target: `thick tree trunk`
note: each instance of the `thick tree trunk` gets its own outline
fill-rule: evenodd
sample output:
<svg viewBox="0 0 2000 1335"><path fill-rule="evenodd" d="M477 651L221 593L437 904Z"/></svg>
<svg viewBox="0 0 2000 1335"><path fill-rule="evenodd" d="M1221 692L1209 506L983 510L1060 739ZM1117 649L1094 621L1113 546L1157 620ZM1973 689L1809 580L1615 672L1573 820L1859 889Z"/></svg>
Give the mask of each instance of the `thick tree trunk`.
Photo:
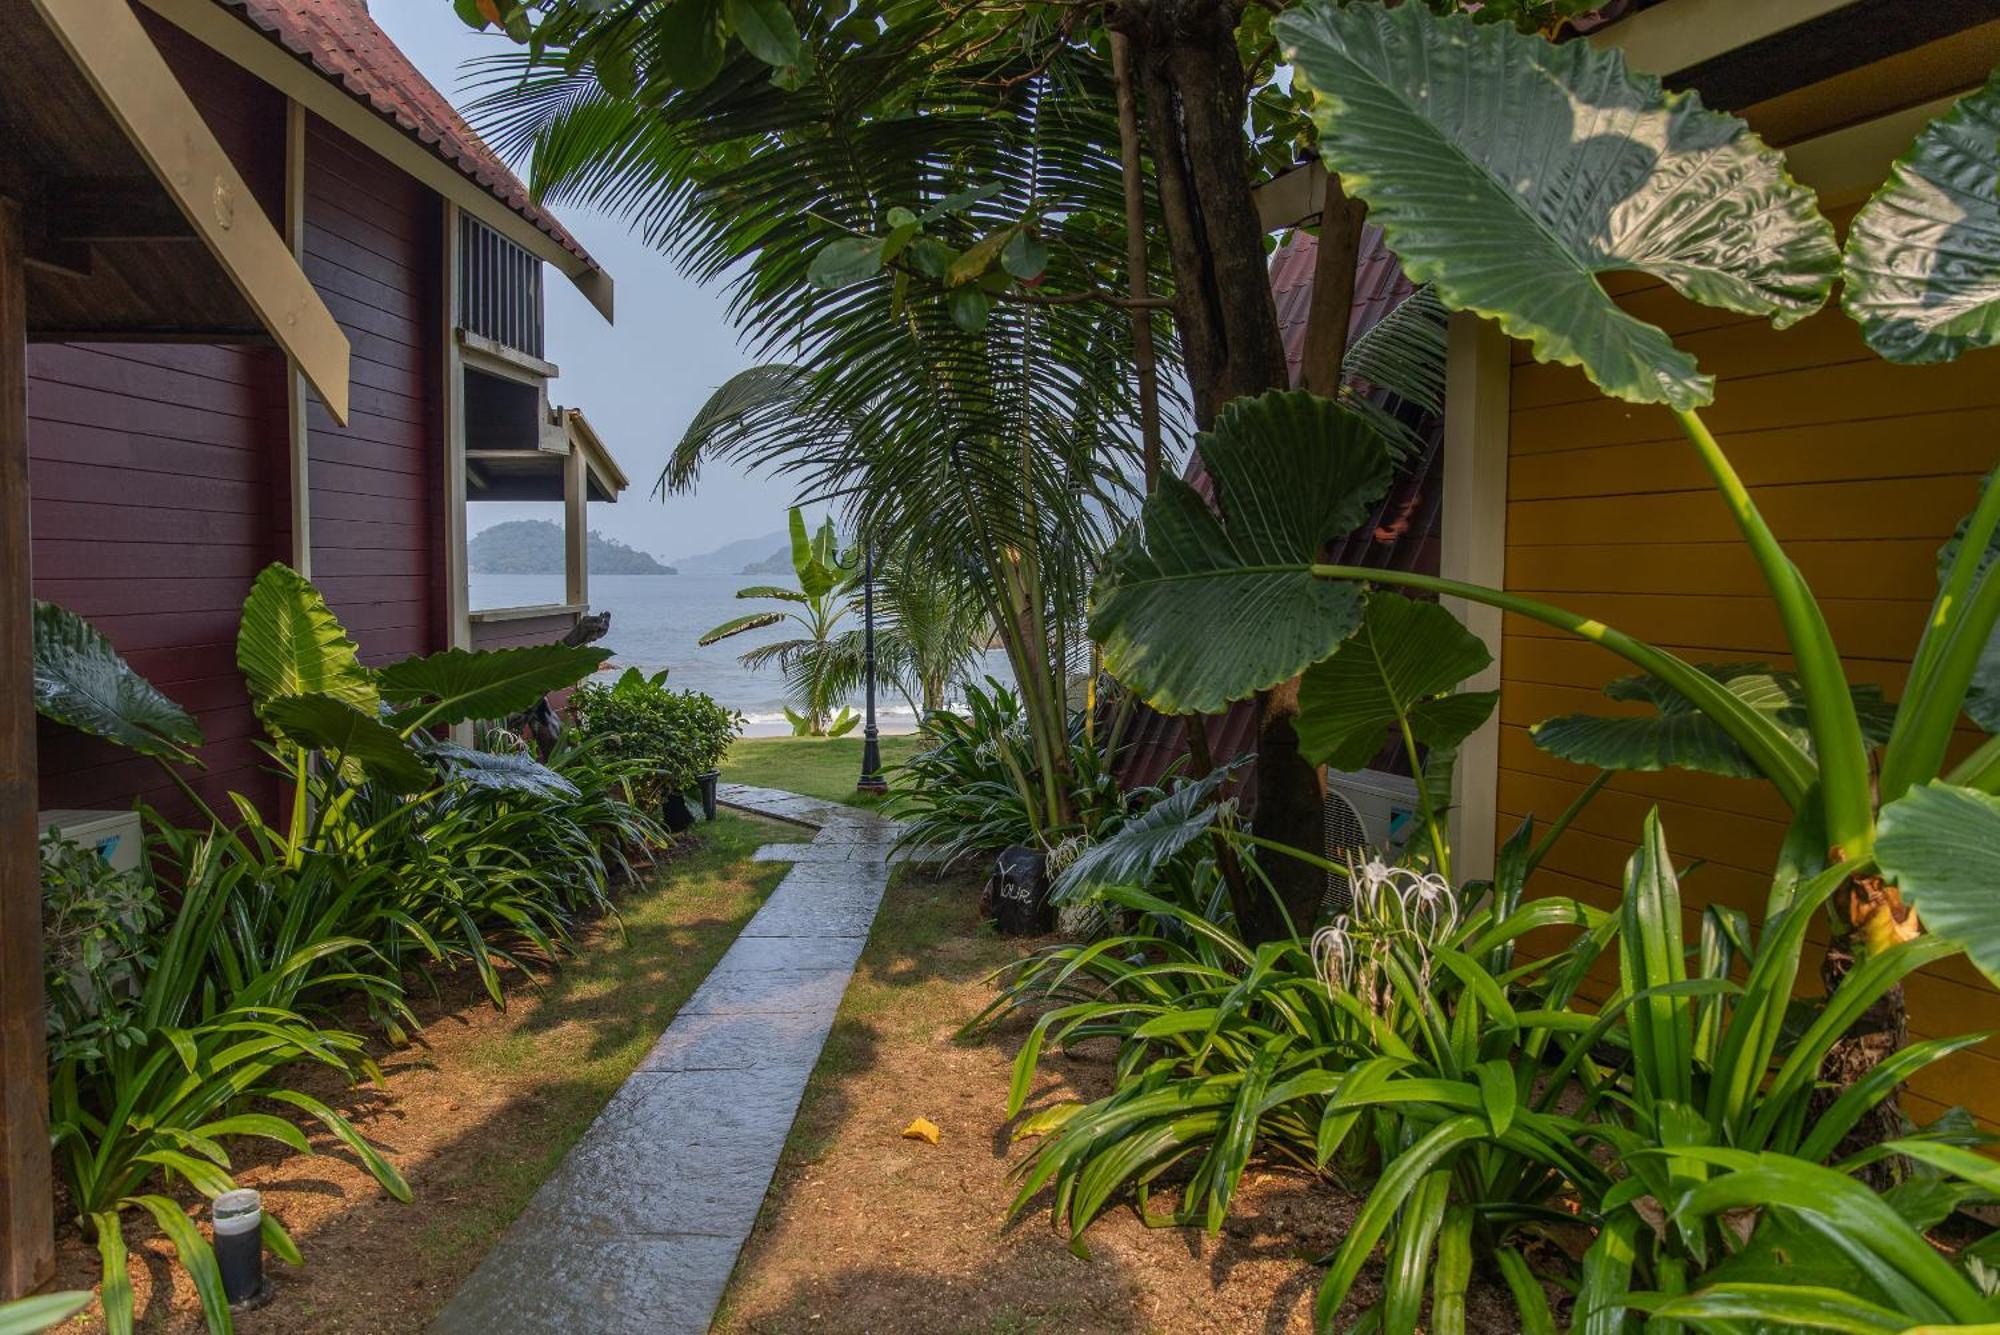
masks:
<svg viewBox="0 0 2000 1335"><path fill-rule="evenodd" d="M1225 0L1126 0L1112 22L1132 43L1145 104L1145 120L1176 291L1174 312L1198 427L1207 428L1229 400L1286 386L1288 378L1244 141L1248 91L1234 36L1238 8ZM1320 771L1300 757L1296 733L1297 685L1293 682L1260 697L1255 826L1258 835L1316 852L1323 849L1324 787ZM1270 858L1265 869L1294 923L1303 928L1314 919L1325 886L1322 874L1295 859ZM1262 904L1238 906L1239 929L1252 941L1279 934L1279 917Z"/></svg>
<svg viewBox="0 0 2000 1335"><path fill-rule="evenodd" d="M1351 321L1359 250L1367 206L1344 195L1339 176L1330 176L1318 234L1314 278L1303 348L1303 386L1317 395L1333 396L1339 392Z"/></svg>

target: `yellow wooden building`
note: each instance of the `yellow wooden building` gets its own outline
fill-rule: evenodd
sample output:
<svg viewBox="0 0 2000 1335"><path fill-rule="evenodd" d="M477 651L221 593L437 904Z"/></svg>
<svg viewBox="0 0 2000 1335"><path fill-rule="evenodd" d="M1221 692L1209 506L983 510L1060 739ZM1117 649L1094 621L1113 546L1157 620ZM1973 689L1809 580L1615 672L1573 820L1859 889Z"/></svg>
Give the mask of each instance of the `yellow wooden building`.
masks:
<svg viewBox="0 0 2000 1335"><path fill-rule="evenodd" d="M1935 590L1935 552L1975 501L1980 478L2000 461L2000 353L1975 353L1944 367L1896 367L1868 351L1855 324L1834 306L1788 330L1687 302L1655 279L1642 278L1613 287L1626 309L1667 329L1720 383L1705 416L1822 602L1852 677L1897 693ZM1575 369L1538 364L1490 324L1458 316L1450 340L1443 573L1494 584L1586 613L1697 662L1786 661L1778 617L1729 512L1669 411L1606 399ZM1842 4L1818 0L1668 0L1600 27L1584 39L1621 48L1630 64L1739 114L1777 147L1841 229L1923 125L2000 66L2000 5ZM1618 775L1548 857L1539 887L1610 905L1647 808L1658 805L1677 864L1700 863L1683 886L1688 904L1719 903L1760 915L1788 812L1768 784L1669 771ZM1615 711L1597 688L1632 669L1603 650L1524 619L1458 607L1494 648L1501 710L1461 758L1461 848L1488 850L1527 814L1555 817L1593 776L1536 748L1528 727L1555 714ZM2000 996L1960 958L1909 982L1912 1031L1930 1037L2000 1027ZM2000 1122L2000 1039L1918 1076L1905 1105L1920 1121L1955 1103Z"/></svg>
<svg viewBox="0 0 2000 1335"><path fill-rule="evenodd" d="M1578 369L1540 364L1490 322L1458 314L1450 327L1439 573L1521 593L1588 615L1698 662L1788 661L1778 616L1730 512L1670 411L1604 398ZM1874 355L1836 303L1789 329L1689 302L1653 277L1631 273L1606 284L1629 311L1664 328L1719 381L1715 401L1703 414L1820 599L1853 678L1897 694L1935 590L1936 551L1975 502L1979 480L2000 461L2000 352L1975 353L1943 367L1898 367ZM2000 1L1659 0L1606 7L1569 38L1622 49L1629 65L1745 118L1789 163L1842 231L1922 127L2000 67ZM1529 728L1559 714L1618 712L1599 688L1633 668L1603 649L1526 619L1446 600L1491 647L1495 664L1469 687L1502 690L1499 715L1465 744L1457 767L1456 848L1467 876L1490 874L1494 851L1524 818L1555 819L1596 774L1538 750ZM1678 865L1700 864L1682 886L1690 912L1717 902L1760 916L1789 812L1769 784L1672 771L1618 775L1552 851L1532 889L1611 906L1646 812L1657 804ZM1960 958L1909 981L1912 1030L1926 1037L2000 1028L2000 995ZM1921 1120L1957 1103L2000 1123L2000 1039L1920 1075L1905 1104ZM1316 222L1326 183L1318 165L1292 171L1259 189L1260 212L1272 229Z"/></svg>

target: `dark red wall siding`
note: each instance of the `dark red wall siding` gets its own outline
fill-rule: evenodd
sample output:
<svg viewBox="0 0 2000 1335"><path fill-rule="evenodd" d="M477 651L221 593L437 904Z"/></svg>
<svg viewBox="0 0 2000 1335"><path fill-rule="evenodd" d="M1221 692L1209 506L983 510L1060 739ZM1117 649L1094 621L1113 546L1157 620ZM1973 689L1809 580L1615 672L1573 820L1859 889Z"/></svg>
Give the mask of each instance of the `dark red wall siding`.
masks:
<svg viewBox="0 0 2000 1335"><path fill-rule="evenodd" d="M278 791L255 744L262 737L233 661L238 612L256 571L290 555L286 361L268 346L40 345L31 350L29 396L34 579L38 596L74 609L103 630L136 667L199 717L208 741L195 787L221 811L231 789L268 804ZM440 315L441 210L437 198L337 131L313 122L308 132L307 272L353 344L352 415L340 429L315 401L310 408L314 577L372 662L444 645ZM282 221L285 103L276 93L170 27L148 25L273 221ZM46 723L40 733L43 807L123 808L136 797L185 817L187 805L153 763Z"/></svg>
<svg viewBox="0 0 2000 1335"><path fill-rule="evenodd" d="M441 403L441 210L435 196L343 134L314 119L307 133L306 272L352 340L351 409L349 426L338 428L315 400L310 419L314 579L373 662L444 648Z"/></svg>
<svg viewBox="0 0 2000 1335"><path fill-rule="evenodd" d="M237 612L257 569L284 554L270 521L286 505L284 359L269 347L122 345L36 345L29 353L30 470L33 574L37 596L78 611L103 631L138 669L199 717L206 739L203 771L189 778L211 804L223 804L230 789L265 799L276 792L254 743L261 735L233 662ZM281 222L284 187L284 98L204 46L141 10L149 30L268 215ZM124 808L137 797L182 817L186 802L154 763L46 723L38 731L44 808Z"/></svg>
<svg viewBox="0 0 2000 1335"><path fill-rule="evenodd" d="M232 789L263 798L272 790L253 742L260 734L233 663L238 609L258 568L280 554L271 545L269 515L283 499L282 454L270 442L284 439L282 402L273 403L271 386L282 386L283 360L266 348L42 345L30 349L29 412L34 577L37 596L78 611L106 634L139 670L199 717L208 741L195 785L213 805ZM183 815L183 799L154 764L45 723L40 730L42 802L46 808L125 808L135 796Z"/></svg>

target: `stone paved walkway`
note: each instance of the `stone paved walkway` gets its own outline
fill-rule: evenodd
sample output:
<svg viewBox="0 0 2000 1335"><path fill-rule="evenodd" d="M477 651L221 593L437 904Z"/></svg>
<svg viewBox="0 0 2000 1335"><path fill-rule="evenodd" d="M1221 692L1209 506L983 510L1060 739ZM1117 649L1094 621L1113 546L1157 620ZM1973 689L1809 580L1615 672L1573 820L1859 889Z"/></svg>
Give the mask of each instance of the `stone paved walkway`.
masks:
<svg viewBox="0 0 2000 1335"><path fill-rule="evenodd" d="M776 790L723 784L724 804L815 829L811 843L761 847L755 859L795 864L633 1074L441 1313L433 1328L440 1335L508 1335L557 1331L578 1335L705 1333L763 1200L801 1099L885 890L895 826L870 812Z"/></svg>

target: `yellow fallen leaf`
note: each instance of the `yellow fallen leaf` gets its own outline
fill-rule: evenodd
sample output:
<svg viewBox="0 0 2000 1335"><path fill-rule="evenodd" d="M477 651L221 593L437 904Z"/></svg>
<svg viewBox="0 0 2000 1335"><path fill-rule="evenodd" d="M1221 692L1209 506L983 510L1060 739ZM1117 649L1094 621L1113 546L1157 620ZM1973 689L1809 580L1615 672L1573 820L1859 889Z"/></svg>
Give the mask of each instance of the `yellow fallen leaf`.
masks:
<svg viewBox="0 0 2000 1335"><path fill-rule="evenodd" d="M940 1138L940 1129L926 1118L919 1117L901 1132L902 1138L922 1140L932 1145L938 1145Z"/></svg>

